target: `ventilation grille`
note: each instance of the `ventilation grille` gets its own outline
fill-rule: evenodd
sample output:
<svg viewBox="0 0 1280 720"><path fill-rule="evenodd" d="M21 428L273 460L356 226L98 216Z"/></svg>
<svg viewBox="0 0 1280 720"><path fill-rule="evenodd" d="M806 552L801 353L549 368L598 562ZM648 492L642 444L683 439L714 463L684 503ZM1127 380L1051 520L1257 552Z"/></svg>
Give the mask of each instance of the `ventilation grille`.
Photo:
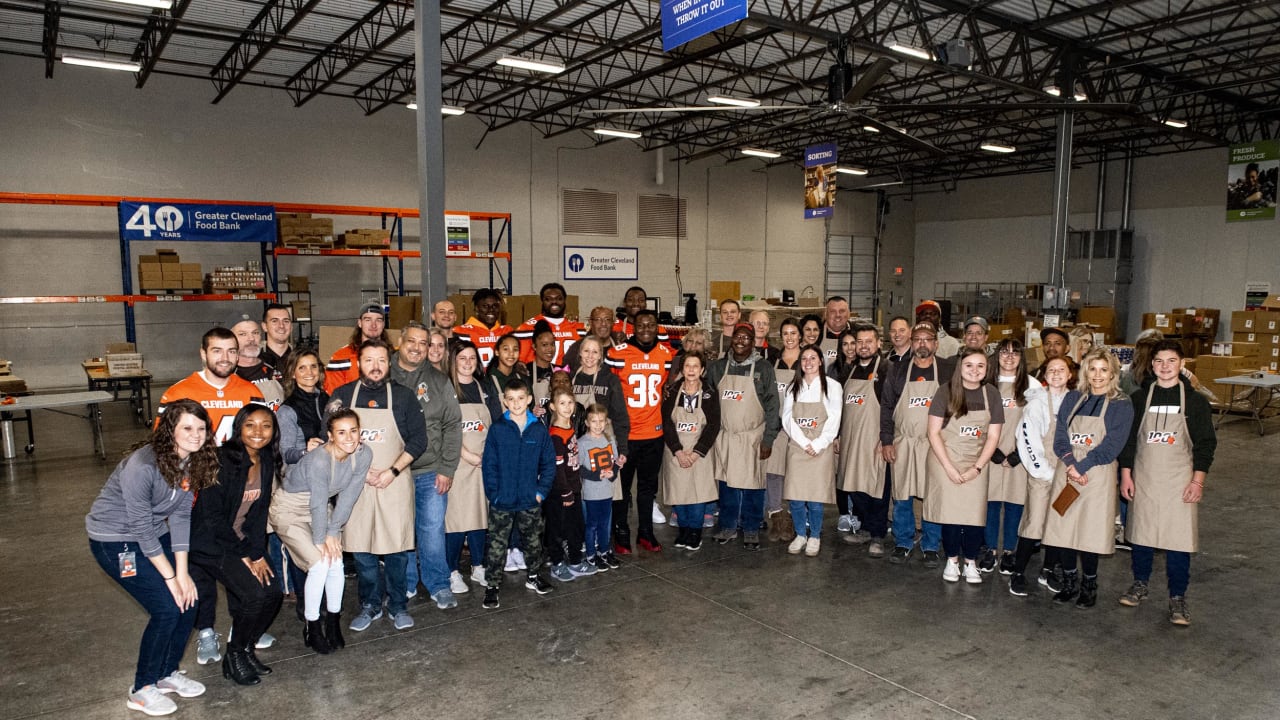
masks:
<svg viewBox="0 0 1280 720"><path fill-rule="evenodd" d="M618 194L591 190L566 189L562 189L562 233L573 235L591 235L618 236Z"/></svg>
<svg viewBox="0 0 1280 720"><path fill-rule="evenodd" d="M661 195L640 195L638 206L638 237L687 237L687 199Z"/></svg>

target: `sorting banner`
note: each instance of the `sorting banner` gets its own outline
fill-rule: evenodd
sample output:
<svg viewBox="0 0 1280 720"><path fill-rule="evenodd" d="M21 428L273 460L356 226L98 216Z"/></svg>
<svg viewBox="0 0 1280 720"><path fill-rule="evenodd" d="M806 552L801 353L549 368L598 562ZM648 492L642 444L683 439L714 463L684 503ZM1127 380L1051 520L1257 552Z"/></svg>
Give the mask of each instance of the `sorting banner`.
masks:
<svg viewBox="0 0 1280 720"><path fill-rule="evenodd" d="M804 201L804 219L833 217L836 188L837 144L832 142L805 147L804 160L805 196Z"/></svg>

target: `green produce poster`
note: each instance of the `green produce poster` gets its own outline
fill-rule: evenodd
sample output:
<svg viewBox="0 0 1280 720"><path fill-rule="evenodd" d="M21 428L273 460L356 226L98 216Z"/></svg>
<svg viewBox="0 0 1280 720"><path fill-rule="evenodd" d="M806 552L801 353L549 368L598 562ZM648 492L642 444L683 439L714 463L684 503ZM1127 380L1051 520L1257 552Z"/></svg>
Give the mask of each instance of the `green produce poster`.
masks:
<svg viewBox="0 0 1280 720"><path fill-rule="evenodd" d="M1276 215L1277 191L1277 176L1280 172L1280 141L1268 140L1230 146L1227 193L1227 222L1233 222L1274 219Z"/></svg>

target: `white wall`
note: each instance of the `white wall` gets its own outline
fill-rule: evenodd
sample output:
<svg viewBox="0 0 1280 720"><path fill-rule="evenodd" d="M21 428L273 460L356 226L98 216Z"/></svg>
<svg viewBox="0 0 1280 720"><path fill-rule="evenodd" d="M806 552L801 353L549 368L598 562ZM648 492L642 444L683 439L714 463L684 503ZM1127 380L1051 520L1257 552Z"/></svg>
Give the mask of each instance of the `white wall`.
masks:
<svg viewBox="0 0 1280 720"><path fill-rule="evenodd" d="M393 107L367 118L353 101L321 96L296 109L285 93L239 86L216 106L211 83L154 75L143 90L134 89L132 75L58 65L53 81L43 79L43 62L6 56L0 67L0 124L5 140L0 150L0 191L415 207L419 198L412 112ZM668 308L678 302L675 241L636 239L636 195L677 192L677 165L667 162L664 185L655 184L655 156L624 140L598 145L584 133L543 140L531 126L517 125L485 135L483 122L467 116L446 119L446 206L456 210L507 212L513 214L514 293L534 293L543 282L560 279L560 248L566 244L639 246L641 283ZM679 166L679 187L689 204L688 237L682 239L679 261L683 291L697 293L705 309L709 280L741 280L743 292L758 295L812 285L821 296L824 223L803 220L800 168L781 167L765 172L760 162L715 159ZM122 283L115 209L0 204L0 296L118 293ZM83 384L79 361L124 338L122 306L114 305L4 305L0 318L0 353L33 388L72 387ZM137 310L139 346L156 378L170 381L195 369L199 335L245 305L216 303L141 304ZM307 274L311 279L315 317L322 324L349 324L360 302L360 289L382 286L382 265L370 259L281 258L280 274ZM619 193L620 231L617 238L562 237L559 232L559 189L590 188ZM892 287L909 297L913 227L910 205L899 204L887 229L886 256L907 271ZM831 225L835 232L874 233L874 196L845 193ZM255 245L177 244L184 259L210 266L258 258ZM570 283L584 309L597 304L616 305L629 282ZM450 290L488 286L486 263L449 261ZM337 228L379 225L377 217L337 217ZM420 271L416 260L404 269L408 287L416 290ZM405 224L406 244L416 248L417 223ZM136 255L174 243L135 244Z"/></svg>

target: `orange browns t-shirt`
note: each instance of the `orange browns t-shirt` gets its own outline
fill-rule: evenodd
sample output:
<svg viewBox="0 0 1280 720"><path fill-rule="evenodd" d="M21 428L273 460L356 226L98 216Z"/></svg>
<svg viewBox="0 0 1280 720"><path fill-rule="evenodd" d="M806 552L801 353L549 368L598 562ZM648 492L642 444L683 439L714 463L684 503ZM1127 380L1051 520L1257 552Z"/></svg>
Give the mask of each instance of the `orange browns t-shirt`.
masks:
<svg viewBox="0 0 1280 720"><path fill-rule="evenodd" d="M612 328L612 333L622 333L624 337L629 339L635 332L633 323L625 319L616 320ZM670 346L670 341L668 329L664 326L660 325L658 327L657 339L659 343Z"/></svg>
<svg viewBox="0 0 1280 720"><path fill-rule="evenodd" d="M266 405L261 391L253 384L234 374L227 379L227 383L221 390L208 384L199 371L168 388L160 398L158 414L164 413L168 405L178 400L189 399L199 403L208 412L216 444L220 446L230 438L235 417L241 408L252 403ZM160 419L157 415L156 422L157 427Z"/></svg>
<svg viewBox="0 0 1280 720"><path fill-rule="evenodd" d="M461 338L477 349L481 368L486 367L493 356L496 345L502 337L513 332L513 328L500 322L491 328L487 327L477 318L471 316L466 323L454 328L455 337Z"/></svg>
<svg viewBox="0 0 1280 720"><path fill-rule="evenodd" d="M348 344L335 351L325 367L324 391L331 396L334 390L359 378L358 349Z"/></svg>
<svg viewBox="0 0 1280 720"><path fill-rule="evenodd" d="M556 342L556 354L552 362L556 365L563 365L566 351L586 333L585 327L582 323L562 318L548 318L540 314L530 318L515 329L514 333L520 341L521 351L520 360L525 363L534 361L533 343L533 334L536 323L541 320L545 320L552 328Z"/></svg>
<svg viewBox="0 0 1280 720"><path fill-rule="evenodd" d="M606 355L606 365L620 378L631 426L628 440L648 440L662 437L662 421L661 412L662 390L669 372L674 354L671 349L659 342L647 353L628 341L609 349Z"/></svg>

